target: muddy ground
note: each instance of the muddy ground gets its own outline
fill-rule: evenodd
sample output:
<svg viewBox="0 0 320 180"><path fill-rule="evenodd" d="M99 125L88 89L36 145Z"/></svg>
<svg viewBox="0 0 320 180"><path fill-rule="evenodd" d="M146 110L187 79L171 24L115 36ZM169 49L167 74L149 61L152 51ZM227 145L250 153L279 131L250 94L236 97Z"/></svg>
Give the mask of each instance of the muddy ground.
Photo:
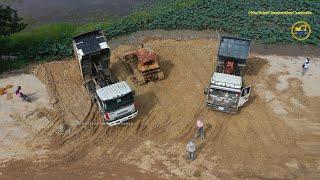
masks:
<svg viewBox="0 0 320 180"><path fill-rule="evenodd" d="M138 33L111 41L110 44L113 49L111 70L119 80L127 80L127 74L117 56L135 48L137 44L142 42L153 49L159 54L161 67L166 75L165 80L143 86L132 85L136 91L136 99L139 116L124 126L110 127L100 126L96 123L102 118L95 104L91 103L88 94L82 85L80 73L77 63L73 58L29 67L25 71L39 79L32 83L46 85L48 96L43 92L33 103L46 99L29 110L29 117L17 114L11 115L8 120L20 128L27 128L19 123L28 120L29 128L40 119L44 126L39 130L21 138L19 143L22 148L13 146L8 148L9 152L17 152L20 156L11 155L1 156L0 178L17 178L21 177L41 179L45 178L54 179L58 176L63 179L72 178L159 179L232 179L318 179L320 175L320 95L319 91L320 63L316 49L308 48L286 47L286 49L270 47L263 52L263 46L254 44L250 56L245 81L253 87L253 93L248 104L243 107L238 115L230 115L206 109L203 91L212 74L218 43L216 34L205 32L197 32L183 31L182 33L158 31L154 33L146 32ZM199 117L205 119L206 140L197 139L197 159L192 162L186 160L185 144L194 137L196 130L196 121ZM302 77L300 68L305 56L311 57L311 69ZM0 79L1 84L8 83L15 85L29 82L17 82L10 73ZM2 97L0 105L4 107L13 102L18 106L26 106L16 98L7 101ZM1 136L1 145L8 136ZM26 93L33 91L31 87L25 89ZM24 72L14 77L25 76ZM280 49L281 54L275 54ZM302 52L297 57L297 51ZM61 127L65 127L62 134Z"/></svg>

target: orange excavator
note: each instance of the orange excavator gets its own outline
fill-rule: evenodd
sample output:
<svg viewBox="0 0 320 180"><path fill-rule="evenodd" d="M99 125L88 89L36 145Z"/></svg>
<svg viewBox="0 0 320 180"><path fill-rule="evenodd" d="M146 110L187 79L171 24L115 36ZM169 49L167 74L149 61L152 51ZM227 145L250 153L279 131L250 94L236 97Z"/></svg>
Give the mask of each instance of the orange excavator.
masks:
<svg viewBox="0 0 320 180"><path fill-rule="evenodd" d="M154 51L149 48L144 48L142 44L142 47L139 49L135 51L127 53L122 57L122 60L133 81L138 84L143 85L151 81L155 81L162 80L164 79L164 75L163 71L161 71L158 60L158 56L157 55Z"/></svg>

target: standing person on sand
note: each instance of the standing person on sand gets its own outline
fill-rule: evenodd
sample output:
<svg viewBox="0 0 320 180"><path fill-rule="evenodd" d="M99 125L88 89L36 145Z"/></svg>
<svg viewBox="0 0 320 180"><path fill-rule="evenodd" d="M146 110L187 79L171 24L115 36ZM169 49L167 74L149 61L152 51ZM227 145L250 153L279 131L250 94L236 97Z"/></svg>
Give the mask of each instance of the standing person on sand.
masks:
<svg viewBox="0 0 320 180"><path fill-rule="evenodd" d="M204 124L202 120L197 120L197 128L198 128L196 137L200 137L198 136L202 137L200 138L204 140L205 137L204 132Z"/></svg>
<svg viewBox="0 0 320 180"><path fill-rule="evenodd" d="M21 97L21 91L20 93L21 89L21 86L17 86L17 88L15 92L15 94L19 97Z"/></svg>
<svg viewBox="0 0 320 180"><path fill-rule="evenodd" d="M31 102L30 101L30 100L28 96L27 96L21 92L21 86L17 86L17 88L15 92L16 95L21 98L25 101Z"/></svg>
<svg viewBox="0 0 320 180"><path fill-rule="evenodd" d="M310 61L309 58L306 58L304 64L302 66L302 75L305 75L306 71L308 70L310 65Z"/></svg>
<svg viewBox="0 0 320 180"><path fill-rule="evenodd" d="M187 145L186 149L188 152L188 159L195 160L195 144L191 141L193 140L190 140Z"/></svg>

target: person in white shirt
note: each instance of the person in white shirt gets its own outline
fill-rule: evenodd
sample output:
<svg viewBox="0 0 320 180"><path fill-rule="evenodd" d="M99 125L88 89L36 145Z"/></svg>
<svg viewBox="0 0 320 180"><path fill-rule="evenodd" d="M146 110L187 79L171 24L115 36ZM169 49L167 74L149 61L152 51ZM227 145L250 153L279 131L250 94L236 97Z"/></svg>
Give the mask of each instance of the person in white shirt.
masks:
<svg viewBox="0 0 320 180"><path fill-rule="evenodd" d="M187 145L186 149L188 152L188 158L192 160L195 160L195 144L191 141L189 141Z"/></svg>
<svg viewBox="0 0 320 180"><path fill-rule="evenodd" d="M306 58L304 64L302 66L302 75L305 75L306 71L308 70L310 65L310 61L309 58Z"/></svg>

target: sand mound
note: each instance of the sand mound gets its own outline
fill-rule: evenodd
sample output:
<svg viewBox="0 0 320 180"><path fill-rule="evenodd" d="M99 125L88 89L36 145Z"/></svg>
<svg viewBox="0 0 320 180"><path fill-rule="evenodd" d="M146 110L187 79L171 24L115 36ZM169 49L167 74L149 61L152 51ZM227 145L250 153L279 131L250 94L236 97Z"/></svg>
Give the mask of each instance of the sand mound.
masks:
<svg viewBox="0 0 320 180"><path fill-rule="evenodd" d="M300 83L293 79L288 86L295 91L282 90L280 94L276 87L279 74L270 73L266 70L272 65L263 57L252 55L249 60L245 83L253 85L253 92L250 102L242 109L238 115L230 115L210 110L205 107L205 99L203 91L209 80L212 73L218 44L213 40L191 40L187 41L167 40L150 40L143 43L156 51L160 58L160 65L166 76L165 80L143 86L135 86L137 107L139 111L139 116L124 126L110 127L100 126L96 124L102 117L96 105L90 101L88 94L82 84L79 68L76 60L72 59L56 62L46 63L35 67L33 72L48 88L54 108L50 110L46 109L40 111L52 122L41 134L45 136L51 136L53 140L49 149L55 161L86 162L95 162L103 157L111 161L120 161L126 164L134 164L144 171L151 172L163 177L172 178L177 177L188 178L195 177L211 178L220 177L228 179L232 177L249 178L296 178L307 164L314 169L314 162L312 158L305 158L305 152L295 144L296 139L300 136L288 126L285 116L290 119L292 113L303 112L303 107L308 106L312 109L304 116L307 120L316 116L312 111L317 108L310 98L305 96ZM194 137L196 130L196 120L200 117L205 120L206 141L196 140L197 148L197 161L190 163L185 158L185 148L186 142ZM112 73L120 80L127 80L127 75L124 67L117 57L128 51L136 49L130 45L122 45L113 50L111 68ZM298 97L294 99L286 99L288 95L292 96L296 93L305 99L302 103ZM67 130L60 134L59 130L62 124Z"/></svg>

